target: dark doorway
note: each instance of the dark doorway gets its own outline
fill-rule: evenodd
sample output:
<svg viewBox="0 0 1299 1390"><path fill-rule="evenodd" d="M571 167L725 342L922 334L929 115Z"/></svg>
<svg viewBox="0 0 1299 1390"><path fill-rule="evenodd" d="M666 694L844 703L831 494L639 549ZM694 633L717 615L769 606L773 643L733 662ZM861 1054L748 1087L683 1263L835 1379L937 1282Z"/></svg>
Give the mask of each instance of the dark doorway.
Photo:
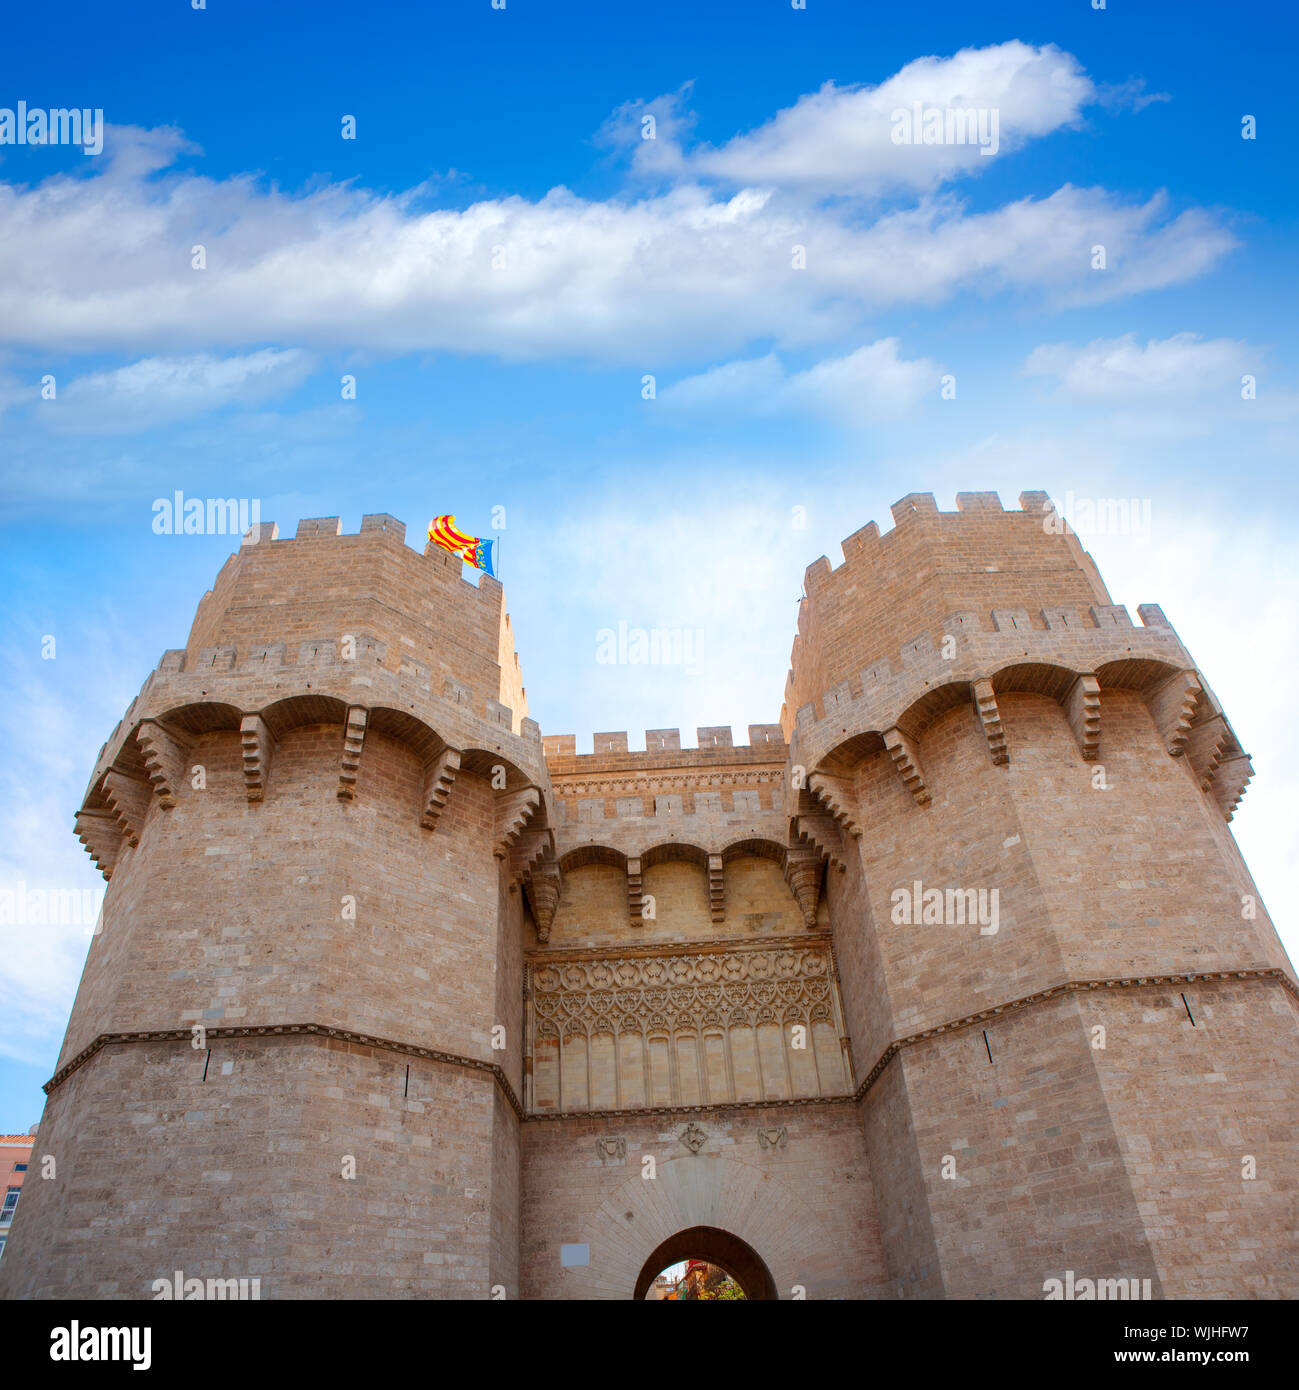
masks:
<svg viewBox="0 0 1299 1390"><path fill-rule="evenodd" d="M680 1231L658 1246L645 1263L636 1284L634 1300L644 1300L655 1277L667 1267L690 1259L701 1260L721 1267L739 1284L747 1300L776 1300L778 1296L774 1281L766 1265L754 1249L738 1237L719 1228L700 1226Z"/></svg>

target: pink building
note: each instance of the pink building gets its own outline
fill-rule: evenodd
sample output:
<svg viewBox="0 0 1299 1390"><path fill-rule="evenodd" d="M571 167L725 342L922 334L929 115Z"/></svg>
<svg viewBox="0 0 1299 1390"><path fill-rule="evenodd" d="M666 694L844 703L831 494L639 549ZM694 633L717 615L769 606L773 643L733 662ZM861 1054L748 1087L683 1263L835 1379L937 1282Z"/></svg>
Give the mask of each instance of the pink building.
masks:
<svg viewBox="0 0 1299 1390"><path fill-rule="evenodd" d="M3 1170L3 1202L0 1206L0 1257L2 1257L13 1217L28 1168L34 1143L34 1128L30 1134L0 1134L0 1166Z"/></svg>

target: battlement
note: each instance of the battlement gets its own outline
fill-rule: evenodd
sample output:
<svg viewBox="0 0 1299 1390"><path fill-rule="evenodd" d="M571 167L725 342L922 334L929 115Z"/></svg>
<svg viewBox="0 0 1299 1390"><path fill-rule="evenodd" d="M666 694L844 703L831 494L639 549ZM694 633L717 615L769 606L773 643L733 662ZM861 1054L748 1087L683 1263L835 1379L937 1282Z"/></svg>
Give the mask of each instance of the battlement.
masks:
<svg viewBox="0 0 1299 1390"><path fill-rule="evenodd" d="M780 724L748 725L749 745L734 745L731 726L707 726L696 729L697 748L682 749L680 729L655 729L645 731L645 749L630 751L627 731L594 733L592 753L578 753L576 735L545 735L542 740L547 762L554 772L569 761L585 767L584 759L596 759L601 766L629 765L628 760L639 765L682 766L697 762L710 765L719 761L718 754L723 752L744 755L756 751L762 754L761 761L783 761L786 751L784 735Z"/></svg>
<svg viewBox="0 0 1299 1390"><path fill-rule="evenodd" d="M344 651L433 684L433 688L457 687L456 699L482 709L492 701L521 717L527 715L527 702L501 583L482 573L476 585L466 580L464 561L430 542L422 553L406 545L406 525L388 514L366 514L357 533L344 534L339 516L301 519L293 537L282 537L275 522L262 522L250 529L199 605L185 650L183 669L232 670L236 661L268 664L328 665Z"/></svg>
<svg viewBox="0 0 1299 1390"><path fill-rule="evenodd" d="M914 634L941 635L950 614L960 611L1003 615L1026 614L1026 626L1046 631L1044 612L1088 611L1114 607L1095 566L1043 491L1022 492L1018 511L1004 509L996 492L958 493L955 512L940 512L932 493L910 493L892 506L893 529L882 533L874 520L842 541L843 563L834 568L824 555L807 568L786 687L785 708L792 712L882 660L898 660Z"/></svg>

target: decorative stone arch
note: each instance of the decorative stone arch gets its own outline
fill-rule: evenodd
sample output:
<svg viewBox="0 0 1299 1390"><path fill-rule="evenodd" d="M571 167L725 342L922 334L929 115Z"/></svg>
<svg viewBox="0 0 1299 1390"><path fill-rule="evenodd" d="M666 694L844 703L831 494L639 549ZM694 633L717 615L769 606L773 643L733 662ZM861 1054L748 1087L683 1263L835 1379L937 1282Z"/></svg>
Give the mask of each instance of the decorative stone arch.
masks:
<svg viewBox="0 0 1299 1390"><path fill-rule="evenodd" d="M845 1286L842 1240L836 1239L815 1212L775 1173L729 1155L709 1152L707 1142L702 1152L666 1158L659 1154L655 1180L644 1180L638 1172L621 1185L582 1223L577 1241L589 1248L589 1264L562 1269L562 1298L633 1299L646 1268L661 1248L684 1233L701 1228L715 1229L752 1248L768 1271L778 1297L789 1298L796 1285L805 1288L807 1297L838 1296ZM639 1158L628 1152L628 1164L639 1169ZM664 1266L651 1270L649 1280Z"/></svg>
<svg viewBox="0 0 1299 1390"><path fill-rule="evenodd" d="M988 679L995 693L1041 694L1064 706L1076 682L1089 673L1050 663L1019 662L998 668Z"/></svg>
<svg viewBox="0 0 1299 1390"><path fill-rule="evenodd" d="M1161 660L1150 658L1124 658L1098 664L1094 672L1102 688L1130 689L1149 694L1183 671L1181 667Z"/></svg>
<svg viewBox="0 0 1299 1390"><path fill-rule="evenodd" d="M753 1248L734 1234L716 1227L700 1226L681 1231L662 1243L650 1256L643 1268L633 1295L634 1300L643 1302L655 1277L665 1268L688 1259L700 1259L723 1268L740 1286L748 1300L775 1300L779 1297L774 1280L766 1264Z"/></svg>
<svg viewBox="0 0 1299 1390"><path fill-rule="evenodd" d="M769 859L783 869L787 860L788 848L773 840L760 837L750 837L731 842L722 849L721 857L725 864L742 857L755 857Z"/></svg>
<svg viewBox="0 0 1299 1390"><path fill-rule="evenodd" d="M379 734L410 747L427 768L448 746L448 742L432 727L410 712L385 706L374 706L368 710L368 728L370 732Z"/></svg>
<svg viewBox="0 0 1299 1390"><path fill-rule="evenodd" d="M934 722L952 709L974 703L973 682L967 679L957 679L927 690L915 700L898 716L895 727L913 739L920 739Z"/></svg>
<svg viewBox="0 0 1299 1390"><path fill-rule="evenodd" d="M610 846L596 845L582 845L568 851L559 858L559 866L564 873L590 865L598 865L622 869L626 867L629 857L622 851Z"/></svg>
<svg viewBox="0 0 1299 1390"><path fill-rule="evenodd" d="M152 721L174 732L178 732L197 737L205 733L238 730L244 713L239 708L224 702L200 700L173 707L164 712L151 717Z"/></svg>
<svg viewBox="0 0 1299 1390"><path fill-rule="evenodd" d="M643 851L640 856L642 868L647 869L661 863L676 861L690 862L706 870L709 856L707 850L697 845L673 840L661 842Z"/></svg>
<svg viewBox="0 0 1299 1390"><path fill-rule="evenodd" d="M278 700L257 712L277 744L290 730L309 725L334 725L345 726L347 720L348 704L339 698L316 693L301 693Z"/></svg>

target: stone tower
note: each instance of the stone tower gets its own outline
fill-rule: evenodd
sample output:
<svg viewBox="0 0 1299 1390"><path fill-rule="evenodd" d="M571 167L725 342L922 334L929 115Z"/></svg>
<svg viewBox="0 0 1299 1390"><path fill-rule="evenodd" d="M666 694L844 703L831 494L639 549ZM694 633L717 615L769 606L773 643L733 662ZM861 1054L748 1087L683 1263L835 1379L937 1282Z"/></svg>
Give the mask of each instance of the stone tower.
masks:
<svg viewBox="0 0 1299 1390"><path fill-rule="evenodd" d="M301 523L292 541L255 527L202 602L186 649L167 653L100 754L76 828L110 883L33 1154L55 1157L56 1178L29 1184L0 1273L0 1297L150 1297L154 1280L260 1278L262 1297L634 1297L665 1264L691 1255L728 1265L754 1297L1040 1297L1052 1278L1149 1280L1152 1296L1296 1296L1299 989L1227 825L1252 770L1217 701L1157 606L1135 627L1041 492L1004 512L995 494L967 493L945 514L926 493L903 498L885 535L872 523L808 570L782 718L735 747L729 727L649 732L642 752L622 733L596 733L591 753L529 720L500 584L464 581L458 559L408 549L401 524L379 515L342 537L337 518Z"/></svg>

